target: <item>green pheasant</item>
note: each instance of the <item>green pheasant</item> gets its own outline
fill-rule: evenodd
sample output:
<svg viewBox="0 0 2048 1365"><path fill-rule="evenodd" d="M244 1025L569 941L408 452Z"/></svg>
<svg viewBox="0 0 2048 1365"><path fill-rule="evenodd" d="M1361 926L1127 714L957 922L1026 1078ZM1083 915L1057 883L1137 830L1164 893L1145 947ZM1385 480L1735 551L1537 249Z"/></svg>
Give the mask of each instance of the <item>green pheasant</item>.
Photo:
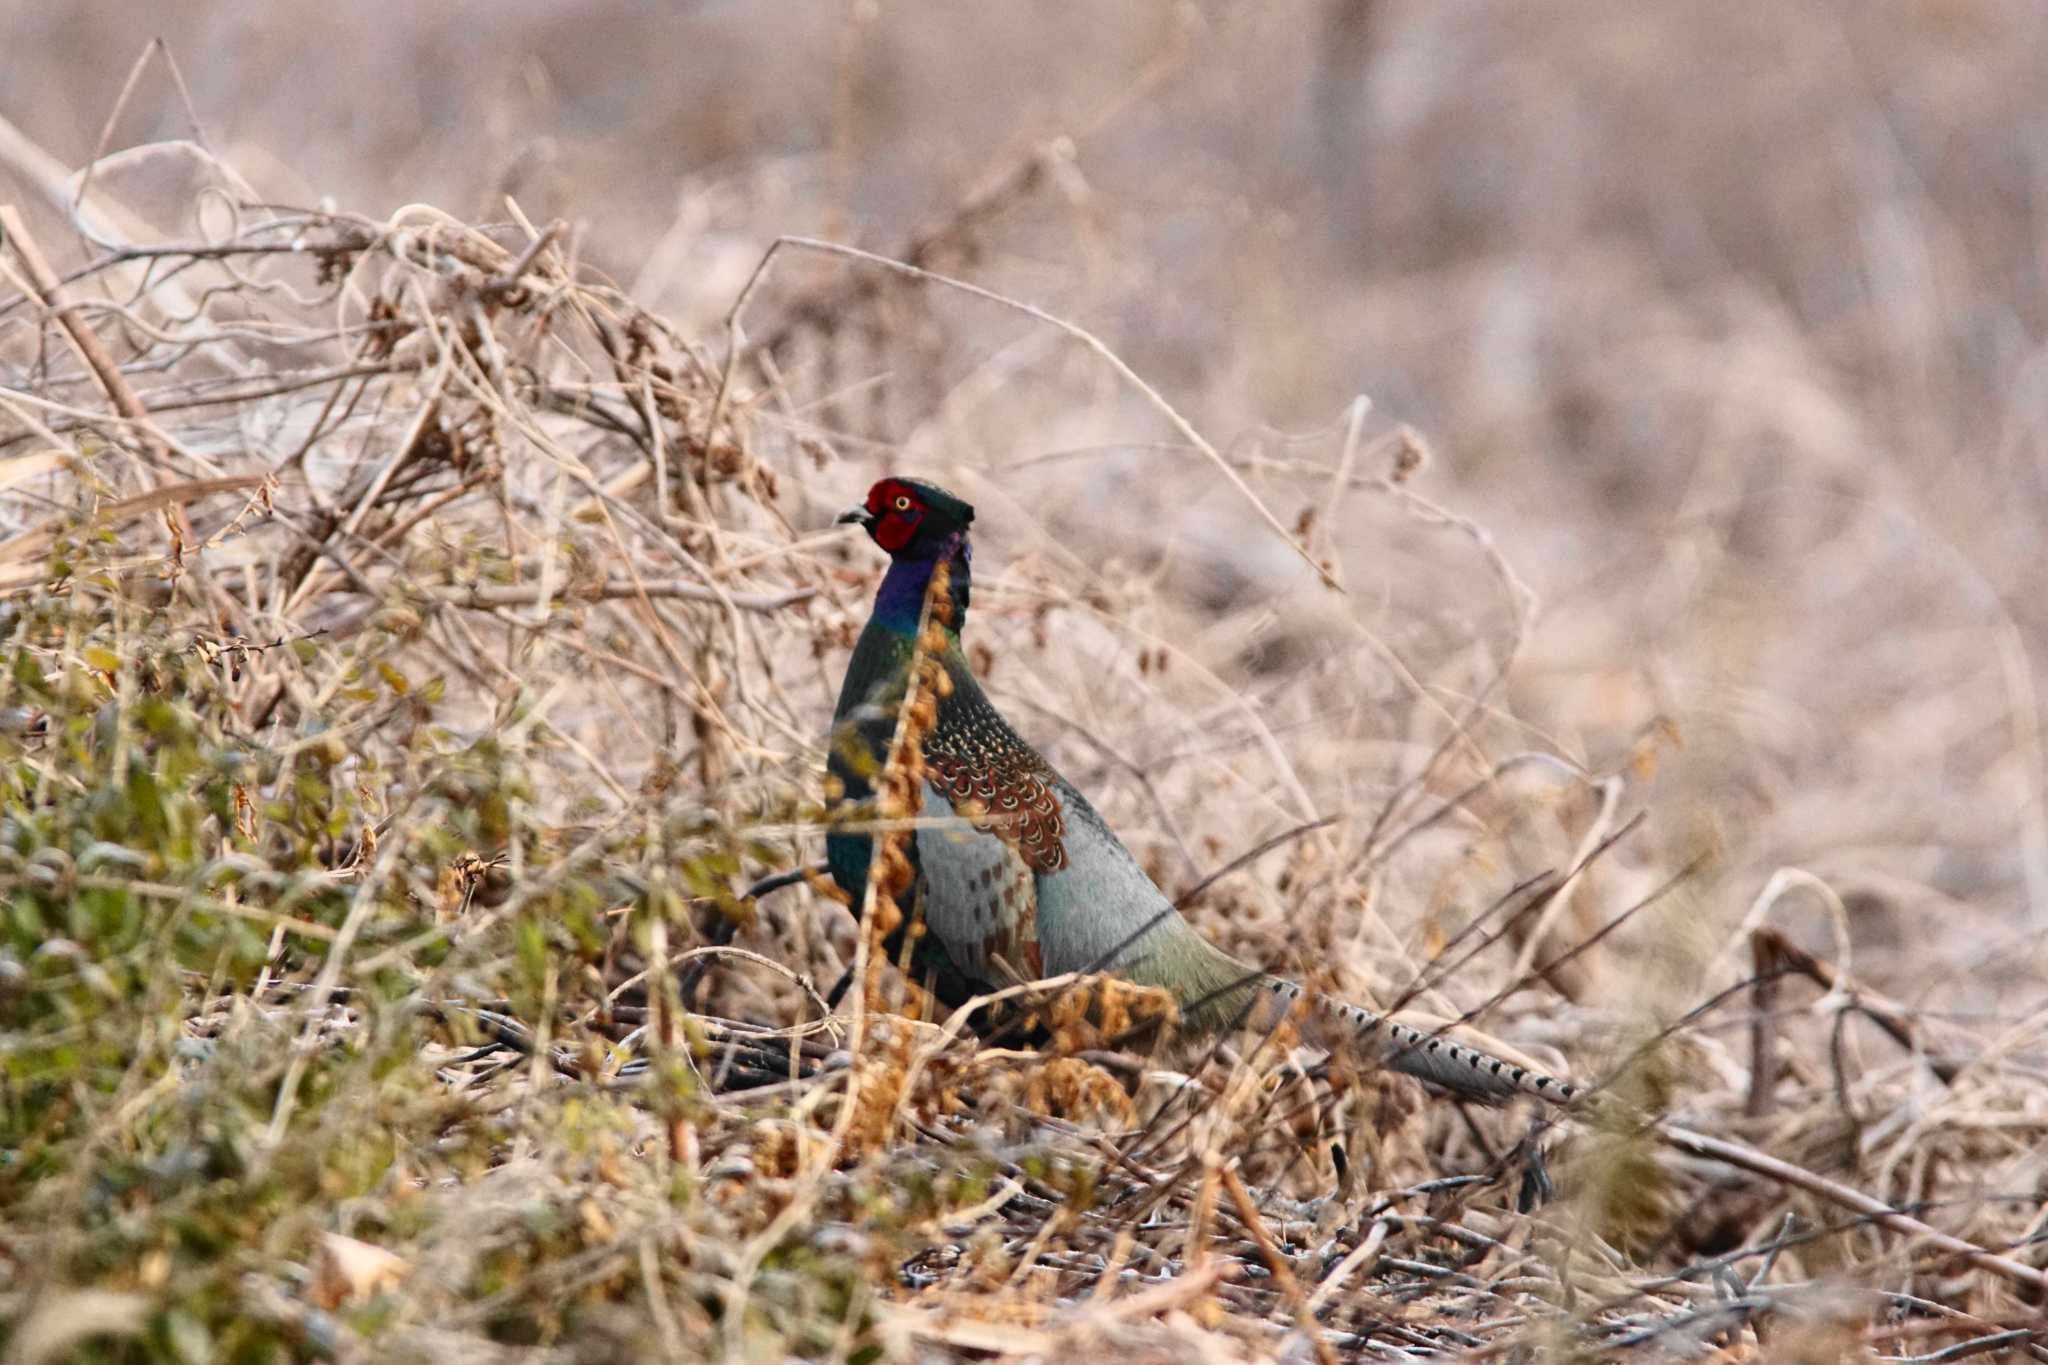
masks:
<svg viewBox="0 0 2048 1365"><path fill-rule="evenodd" d="M889 477L838 519L862 527L892 559L844 677L829 747L829 872L858 908L869 883L877 780L891 751L922 638L945 679L931 688L936 714L922 740L921 811L904 850L912 872L900 906L908 915L885 945L894 958L915 922L910 963L915 977L950 1007L1024 977L1099 970L1171 993L1189 1027L1270 1029L1288 1017L1312 1045L1409 1074L1467 1098L1494 1104L1523 1093L1564 1104L1579 1096L1578 1087L1256 970L1214 947L1189 925L1083 795L1016 733L982 691L960 647L971 593L970 504L930 483Z"/></svg>

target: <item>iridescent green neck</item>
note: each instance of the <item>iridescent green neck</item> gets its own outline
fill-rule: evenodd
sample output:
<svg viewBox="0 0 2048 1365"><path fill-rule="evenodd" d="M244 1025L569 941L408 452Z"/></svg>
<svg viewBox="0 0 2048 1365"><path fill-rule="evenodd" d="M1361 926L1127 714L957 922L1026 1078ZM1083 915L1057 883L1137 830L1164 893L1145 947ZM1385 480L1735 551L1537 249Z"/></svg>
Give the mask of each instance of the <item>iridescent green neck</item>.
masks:
<svg viewBox="0 0 2048 1365"><path fill-rule="evenodd" d="M905 638L915 636L924 614L926 597L935 572L942 563L948 568L947 591L952 608L944 624L956 636L964 626L970 594L970 550L964 533L949 537L928 556L900 556L893 560L878 590L872 620Z"/></svg>

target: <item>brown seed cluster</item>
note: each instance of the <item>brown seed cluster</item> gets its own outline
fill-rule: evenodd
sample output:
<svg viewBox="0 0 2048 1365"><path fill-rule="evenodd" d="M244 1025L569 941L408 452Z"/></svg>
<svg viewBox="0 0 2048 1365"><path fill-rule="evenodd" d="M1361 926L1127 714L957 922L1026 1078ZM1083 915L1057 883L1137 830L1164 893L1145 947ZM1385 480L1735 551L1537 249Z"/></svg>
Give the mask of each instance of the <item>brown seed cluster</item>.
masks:
<svg viewBox="0 0 2048 1365"><path fill-rule="evenodd" d="M851 1101L856 1107L839 1154L840 1164L851 1165L889 1146L895 1126L896 1115L911 1074L911 1060L916 1040L915 1026L897 1022L893 1026L879 1023L868 1037L876 1050L864 1059Z"/></svg>
<svg viewBox="0 0 2048 1365"><path fill-rule="evenodd" d="M1175 1026L1179 1017L1177 1002L1169 991L1105 975L1095 977L1059 993L1041 1014L1052 1039L1052 1050L1065 1055L1125 1045L1130 1037L1150 1025Z"/></svg>
<svg viewBox="0 0 2048 1365"><path fill-rule="evenodd" d="M1079 1122L1101 1123L1117 1127L1127 1126L1134 1117L1133 1103L1121 1084L1104 1069L1075 1057L1056 1057L1030 1070L1021 1104L1032 1112Z"/></svg>

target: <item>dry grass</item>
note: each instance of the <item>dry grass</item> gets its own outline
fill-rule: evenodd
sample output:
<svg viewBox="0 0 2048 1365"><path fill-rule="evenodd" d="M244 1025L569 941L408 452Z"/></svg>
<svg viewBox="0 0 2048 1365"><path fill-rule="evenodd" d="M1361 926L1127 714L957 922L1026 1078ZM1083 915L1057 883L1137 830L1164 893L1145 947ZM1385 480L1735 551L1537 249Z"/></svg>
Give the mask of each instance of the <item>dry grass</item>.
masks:
<svg viewBox="0 0 2048 1365"><path fill-rule="evenodd" d="M82 204L23 139L0 143L21 210L0 253L0 793L1 1311L9 1360L55 1360L94 1331L103 1357L914 1359L1117 1351L1136 1358L1919 1357L1964 1346L2034 1354L2047 1089L2036 1014L2048 872L2039 731L2041 214L2007 183L2048 87L2025 8L1963 3L1892 17L1786 17L1764 39L1691 8L1647 6L1559 33L1502 13L1464 27L1400 6L1331 6L1321 29L1242 14L1107 21L1052 112L988 138L953 186L918 178L912 141L991 59L950 27L795 13L790 31L834 54L836 141L811 161L755 156L735 126L814 97L721 85L725 124L668 129L725 148L674 218L593 146L554 147L550 188L446 186L484 214L283 209L278 168L165 142L100 159ZM845 912L804 887L742 904L750 880L816 858L821 729L880 565L828 519L884 468L933 474L980 508L973 646L993 692L1226 947L1350 994L1465 1019L1664 1115L1675 1142L1457 1107L1258 1044L1142 1051L1052 996L1048 1052L865 1010L827 1019L817 998L860 941ZM776 234L833 228L849 212L890 261L791 244L752 277ZM1678 52L1732 94L1674 112L1659 97ZM1307 113L1243 116L1301 69L1321 72ZM679 1007L672 969L708 959L702 1017ZM252 90L231 143L289 126ZM902 190L898 216L869 207L848 166ZM734 949L701 947L718 915L745 920ZM490 75L457 69L444 96L460 107Z"/></svg>

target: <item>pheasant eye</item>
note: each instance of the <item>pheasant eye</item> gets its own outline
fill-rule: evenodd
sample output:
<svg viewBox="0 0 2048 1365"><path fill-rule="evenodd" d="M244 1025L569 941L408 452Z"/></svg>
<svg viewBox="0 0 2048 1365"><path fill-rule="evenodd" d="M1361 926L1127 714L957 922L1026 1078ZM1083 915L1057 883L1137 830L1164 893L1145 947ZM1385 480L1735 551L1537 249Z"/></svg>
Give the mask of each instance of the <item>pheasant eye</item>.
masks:
<svg viewBox="0 0 2048 1365"><path fill-rule="evenodd" d="M899 495L894 501L895 508L899 511L908 511L912 506L912 500L906 495Z"/></svg>

